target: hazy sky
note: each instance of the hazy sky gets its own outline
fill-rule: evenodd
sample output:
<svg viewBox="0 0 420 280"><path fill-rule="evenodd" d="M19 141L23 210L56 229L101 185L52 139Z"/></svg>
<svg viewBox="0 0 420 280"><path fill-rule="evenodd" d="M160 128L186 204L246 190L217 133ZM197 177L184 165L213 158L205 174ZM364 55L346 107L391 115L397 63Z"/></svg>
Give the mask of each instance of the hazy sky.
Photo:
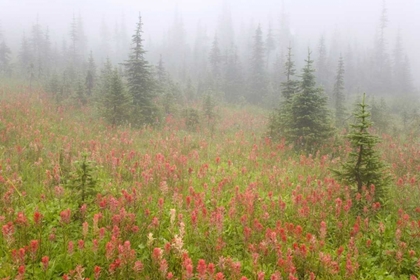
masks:
<svg viewBox="0 0 420 280"><path fill-rule="evenodd" d="M210 34L214 31L218 16L221 14L223 3L227 3L231 10L236 31L244 23L251 21L267 26L270 19L274 28L277 27L283 0L128 0L0 0L0 21L7 39L11 41L19 41L24 30L29 30L30 25L34 23L38 15L41 24L50 28L52 34L68 34L68 30L73 13L82 13L89 34L99 33L99 27L103 17L112 25L124 12L129 32L134 30L138 12L142 13L144 20L144 29L146 33L146 39L151 36L158 39L172 24L176 7L183 16L187 35L194 36L198 21L207 26ZM284 0L286 10L290 17L291 28L294 33L308 40L308 45L316 45L321 34L326 34L327 38L333 34L334 30L339 30L343 39L354 39L361 40L367 46L372 46L381 10L382 0ZM420 73L420 55L416 55L420 47L420 0L387 0L389 26L387 30L388 50L392 50L398 27L402 31L404 47L408 51L414 73Z"/></svg>

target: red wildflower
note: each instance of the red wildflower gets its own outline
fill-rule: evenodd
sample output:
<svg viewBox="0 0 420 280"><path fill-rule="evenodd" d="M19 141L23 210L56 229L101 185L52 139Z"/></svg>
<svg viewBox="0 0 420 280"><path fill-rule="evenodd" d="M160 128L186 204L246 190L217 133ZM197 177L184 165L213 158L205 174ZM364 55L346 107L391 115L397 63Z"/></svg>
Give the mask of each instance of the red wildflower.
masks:
<svg viewBox="0 0 420 280"><path fill-rule="evenodd" d="M49 261L49 257L47 256L43 256L41 260L43 266L43 270L46 271L48 269Z"/></svg>

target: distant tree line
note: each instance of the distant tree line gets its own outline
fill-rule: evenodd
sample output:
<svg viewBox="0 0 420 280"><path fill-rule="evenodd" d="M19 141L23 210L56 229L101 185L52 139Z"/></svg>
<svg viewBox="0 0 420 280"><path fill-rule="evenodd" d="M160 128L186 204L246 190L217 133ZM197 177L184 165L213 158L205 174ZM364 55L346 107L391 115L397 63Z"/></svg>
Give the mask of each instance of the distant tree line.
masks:
<svg viewBox="0 0 420 280"><path fill-rule="evenodd" d="M112 112L104 107L121 94L121 108L115 105L114 112L121 110L121 117L108 119L115 125L126 122L136 125L151 124L159 121L160 117L176 112L175 103L183 106L209 98L236 104L250 103L270 108L290 108L297 105L297 99L303 91L322 92L322 107L329 106L332 110L331 121L337 127L342 127L346 121L345 103L348 96L355 93L366 92L378 98L372 103L372 119L379 124L387 106L381 98L386 96L407 97L415 93L410 71L409 60L404 50L401 32L397 34L393 49L389 51L387 39L388 27L387 9L383 5L373 46L367 50L362 50L356 42L339 43L337 31L331 38L332 44L328 49L326 36L322 35L317 46L305 60L299 48L299 38L291 34L288 16L283 8L279 23L275 25L270 21L266 29L262 25L247 24L239 32L234 29L229 8L224 7L214 34L209 36L205 26L198 24L193 46L188 45L182 17L177 11L172 26L161 43L145 43L140 19L130 42L124 16L117 20L112 31L104 18L99 31L100 45L95 47L86 33L83 17L79 14L70 19L68 31L59 42L52 40L48 27L41 26L38 19L22 37L19 49L10 49L0 27L0 77L26 78L30 85L35 83L44 85L53 95L57 103L70 102L83 105L90 103L97 105L100 112ZM299 80L295 79L295 62L304 69ZM271 119L279 122L286 122L279 113ZM310 81L304 78L310 74Z"/></svg>

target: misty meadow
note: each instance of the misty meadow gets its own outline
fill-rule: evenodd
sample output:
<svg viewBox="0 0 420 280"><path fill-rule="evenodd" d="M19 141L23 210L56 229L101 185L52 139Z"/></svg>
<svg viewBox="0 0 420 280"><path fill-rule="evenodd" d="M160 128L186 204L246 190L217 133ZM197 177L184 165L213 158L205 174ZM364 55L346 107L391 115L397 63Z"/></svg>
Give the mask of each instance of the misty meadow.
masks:
<svg viewBox="0 0 420 280"><path fill-rule="evenodd" d="M420 79L419 1L413 0L346 0L222 1L190 0L94 1L0 0L0 253L0 279L186 279L209 280L393 279L420 279Z"/></svg>

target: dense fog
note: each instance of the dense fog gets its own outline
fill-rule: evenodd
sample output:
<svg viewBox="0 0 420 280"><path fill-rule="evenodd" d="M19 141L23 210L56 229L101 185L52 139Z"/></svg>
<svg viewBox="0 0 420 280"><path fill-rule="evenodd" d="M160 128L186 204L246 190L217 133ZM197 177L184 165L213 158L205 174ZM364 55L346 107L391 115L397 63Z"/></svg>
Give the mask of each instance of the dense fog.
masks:
<svg viewBox="0 0 420 280"><path fill-rule="evenodd" d="M415 0L390 0L386 1L340 0L255 1L195 1L191 0L177 1L164 0L158 1L57 1L1 0L0 21L3 41L10 50L8 61L15 74L22 72L22 50L25 39L29 49L33 48L34 36L48 37L50 64L44 73L58 71L66 51L72 43L71 32L73 25L80 33L77 52L79 61L87 61L90 50L99 67L109 57L115 65L127 59L131 39L140 12L143 20L143 38L146 57L152 65L157 65L160 59L173 80L183 86L189 82L197 86L207 79L212 67L209 57L215 41L220 52L220 75L224 76L229 58L233 56L237 74L245 81L251 74L254 39L259 26L261 31L266 92L274 91L283 77L283 66L288 46L292 48L293 57L298 70L302 65L310 47L318 81L328 94L332 89L334 76L340 54L344 59L346 74L346 93L367 92L377 95L390 95L403 92L414 93L419 85L420 59L416 52L420 47L418 36L420 2Z"/></svg>

